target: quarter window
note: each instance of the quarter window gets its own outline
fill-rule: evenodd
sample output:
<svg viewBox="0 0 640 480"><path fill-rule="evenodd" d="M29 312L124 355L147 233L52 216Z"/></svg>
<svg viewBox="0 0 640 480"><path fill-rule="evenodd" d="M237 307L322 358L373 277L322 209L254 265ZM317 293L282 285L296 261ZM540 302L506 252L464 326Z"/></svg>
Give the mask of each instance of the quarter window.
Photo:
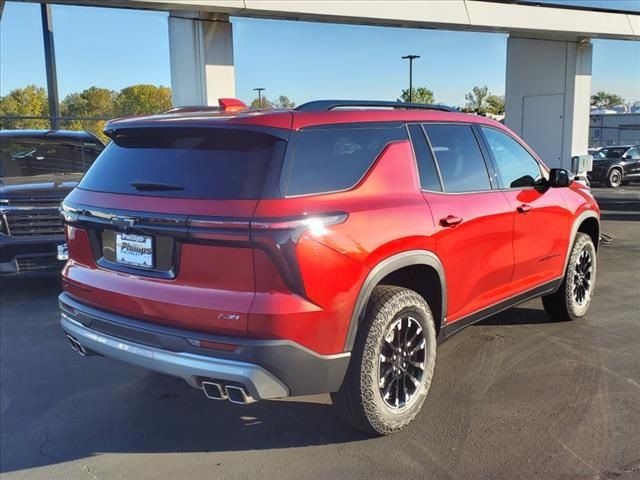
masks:
<svg viewBox="0 0 640 480"><path fill-rule="evenodd" d="M433 125L425 124L425 129L438 163L445 191L450 192L465 192L490 190L491 186L486 165L479 146L471 127L467 125Z"/></svg>
<svg viewBox="0 0 640 480"><path fill-rule="evenodd" d="M542 178L539 164L527 151L521 144L511 137L493 128L481 127L486 139L494 159L502 187L507 188L518 188L534 186Z"/></svg>
<svg viewBox="0 0 640 480"><path fill-rule="evenodd" d="M345 190L354 187L368 170L389 142L407 139L406 129L400 125L393 126L333 127L304 129L296 134L293 146L286 162L283 178L283 190L288 195L318 194Z"/></svg>

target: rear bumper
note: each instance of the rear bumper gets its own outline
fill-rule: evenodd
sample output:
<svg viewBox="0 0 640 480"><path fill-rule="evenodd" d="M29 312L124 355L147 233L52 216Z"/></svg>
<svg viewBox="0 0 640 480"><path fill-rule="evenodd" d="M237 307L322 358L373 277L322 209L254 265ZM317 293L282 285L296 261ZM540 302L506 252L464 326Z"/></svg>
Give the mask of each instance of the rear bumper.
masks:
<svg viewBox="0 0 640 480"><path fill-rule="evenodd" d="M65 235L60 235L41 237L13 237L8 235L0 234L0 276L28 275L41 274L59 274L65 262L57 260L57 246L66 242Z"/></svg>
<svg viewBox="0 0 640 480"><path fill-rule="evenodd" d="M201 388L202 381L230 382L243 385L255 400L337 391L342 383L350 357L349 353L325 356L317 354L293 342L285 340L261 340L216 336L152 324L120 316L82 304L63 292L59 298L62 328L85 348L102 355L183 379L196 388ZM201 342L211 342L232 346L232 351L218 350L196 346Z"/></svg>

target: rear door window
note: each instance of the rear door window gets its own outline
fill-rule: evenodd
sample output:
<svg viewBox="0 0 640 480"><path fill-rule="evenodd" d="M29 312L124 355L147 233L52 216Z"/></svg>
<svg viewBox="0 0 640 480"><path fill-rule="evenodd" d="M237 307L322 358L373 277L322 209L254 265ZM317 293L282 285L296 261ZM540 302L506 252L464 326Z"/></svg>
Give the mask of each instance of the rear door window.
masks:
<svg viewBox="0 0 640 480"><path fill-rule="evenodd" d="M335 126L307 128L296 133L293 147L288 155L282 178L281 188L289 196L326 193L345 190L353 187L360 181L388 143L407 139L406 131L401 124L391 126Z"/></svg>
<svg viewBox="0 0 640 480"><path fill-rule="evenodd" d="M112 141L97 159L79 184L79 188L95 191L136 195L160 196L182 198L219 199L256 199L260 197L266 174L272 159L283 151L283 140L267 134L239 129L217 128L157 128L153 129L135 128L116 134Z"/></svg>
<svg viewBox="0 0 640 480"><path fill-rule="evenodd" d="M416 158L420 178L421 188L430 191L441 191L442 189L439 176L431 150L427 142L423 131L420 125L413 124L408 126L410 135Z"/></svg>
<svg viewBox="0 0 640 480"><path fill-rule="evenodd" d="M424 127L436 157L446 192L468 192L490 190L491 186L487 167L472 128L468 125L442 124L425 124Z"/></svg>

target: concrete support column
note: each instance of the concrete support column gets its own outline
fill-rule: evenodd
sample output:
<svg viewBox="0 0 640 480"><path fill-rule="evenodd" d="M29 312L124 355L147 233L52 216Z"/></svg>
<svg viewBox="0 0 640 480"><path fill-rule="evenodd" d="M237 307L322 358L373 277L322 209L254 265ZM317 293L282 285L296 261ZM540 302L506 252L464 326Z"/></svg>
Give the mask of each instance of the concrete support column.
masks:
<svg viewBox="0 0 640 480"><path fill-rule="evenodd" d="M586 154L588 145L591 81L592 46L589 40L569 41L522 38L510 36L507 45L506 88L505 97L506 125L521 136L543 159L549 166L570 169L572 156Z"/></svg>
<svg viewBox="0 0 640 480"><path fill-rule="evenodd" d="M213 15L206 15L202 13L172 12L169 18L169 37L172 92L174 106L207 105L216 105L220 97L235 97L235 79L233 53L232 26L227 16Z"/></svg>

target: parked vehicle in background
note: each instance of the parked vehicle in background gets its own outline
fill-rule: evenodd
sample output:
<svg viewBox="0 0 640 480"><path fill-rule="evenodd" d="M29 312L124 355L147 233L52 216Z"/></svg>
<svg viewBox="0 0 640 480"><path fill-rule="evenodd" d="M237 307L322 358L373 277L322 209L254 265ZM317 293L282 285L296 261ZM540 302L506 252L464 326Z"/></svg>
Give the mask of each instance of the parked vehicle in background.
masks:
<svg viewBox="0 0 640 480"><path fill-rule="evenodd" d="M92 133L72 131L4 130L0 132L0 276L9 276L60 271L66 259L66 242L59 210L61 201L76 185L86 170L105 147Z"/></svg>
<svg viewBox="0 0 640 480"><path fill-rule="evenodd" d="M600 149L602 147L595 147L593 148L589 148L588 150L588 154L594 156L595 156Z"/></svg>
<svg viewBox="0 0 640 480"><path fill-rule="evenodd" d="M433 377L437 343L466 326L523 301L542 295L545 311L556 320L574 320L586 315L595 287L600 211L589 189L561 169L548 169L531 149L505 126L485 117L459 113L442 106L354 101L316 101L288 110L241 110L239 101L222 101L222 112L183 112L111 121L105 131L113 140L62 204L69 244L69 260L62 272L61 324L74 350L83 355L101 354L184 379L212 399L243 403L264 399L329 392L339 415L353 427L386 435L407 426L421 410Z"/></svg>
<svg viewBox="0 0 640 480"><path fill-rule="evenodd" d="M640 180L640 145L619 145L600 148L593 156L593 167L592 171L588 173L589 180L594 183L603 183L610 187L615 188L628 183L634 180Z"/></svg>

